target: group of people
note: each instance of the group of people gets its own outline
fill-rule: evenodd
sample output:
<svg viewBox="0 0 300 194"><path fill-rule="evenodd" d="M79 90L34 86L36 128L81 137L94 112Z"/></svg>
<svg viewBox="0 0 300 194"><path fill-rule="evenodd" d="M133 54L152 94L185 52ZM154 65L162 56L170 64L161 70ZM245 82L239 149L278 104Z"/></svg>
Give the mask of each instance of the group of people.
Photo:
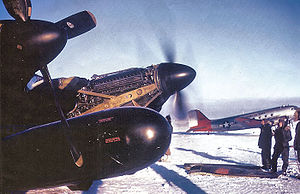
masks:
<svg viewBox="0 0 300 194"><path fill-rule="evenodd" d="M277 161L280 155L282 156L283 164L282 169L282 173L285 174L288 166L289 152L289 143L292 139L291 130L288 124L288 120L280 119L278 126L273 133L271 126L269 122L265 120L262 120L261 125L261 132L259 137L258 146L262 149L261 153L262 161L262 165L263 163L262 169L273 172L277 172ZM295 129L294 148L297 153L297 158L300 163L300 122L298 122ZM275 141L274 150L271 158L271 145L273 135L274 135ZM297 121L300 119L299 111L295 111L294 120Z"/></svg>

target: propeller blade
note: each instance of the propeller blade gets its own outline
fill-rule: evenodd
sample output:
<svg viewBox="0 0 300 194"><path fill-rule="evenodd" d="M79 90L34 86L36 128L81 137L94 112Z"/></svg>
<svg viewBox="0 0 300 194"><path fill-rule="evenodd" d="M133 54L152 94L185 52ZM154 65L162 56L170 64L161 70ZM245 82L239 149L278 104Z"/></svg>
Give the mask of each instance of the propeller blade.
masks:
<svg viewBox="0 0 300 194"><path fill-rule="evenodd" d="M184 93L183 95L182 91L177 91L175 95L174 106L174 115L177 119L182 120L186 118L187 117L188 107L185 100Z"/></svg>
<svg viewBox="0 0 300 194"><path fill-rule="evenodd" d="M62 123L63 123L64 127L65 136L68 142L70 147L70 151L75 164L77 165L75 166L81 167L83 164L83 160L82 155L78 149L76 149L76 148L72 142L73 142L71 138L70 129L69 123L67 121L65 117L59 102L56 94L49 71L46 65L40 69L44 79L45 79L45 82L50 86L52 93L54 97L55 104L60 115Z"/></svg>
<svg viewBox="0 0 300 194"><path fill-rule="evenodd" d="M196 84L199 83L204 83L202 82L201 73L202 73L200 70L200 75L198 74L198 70L202 69L200 64L199 63L196 59L195 54L193 46L190 41L187 41L185 47L184 55L183 57L183 61L187 64L188 64L195 69L196 72L197 70L197 77L194 78L198 80L193 81L185 91L185 92L191 94L187 97L193 97L191 98L196 99L200 102L203 102L203 88L202 84Z"/></svg>
<svg viewBox="0 0 300 194"><path fill-rule="evenodd" d="M87 11L83 11L68 17L55 23L60 29L64 29L66 31L68 39L70 39L80 35L92 29L96 26L96 19L94 15L91 12Z"/></svg>
<svg viewBox="0 0 300 194"><path fill-rule="evenodd" d="M3 2L8 12L11 16L17 20L27 21L30 19L32 7L31 6L31 1L29 0L3 0Z"/></svg>
<svg viewBox="0 0 300 194"><path fill-rule="evenodd" d="M172 63L176 61L176 46L174 41L168 36L166 32L161 31L159 39L160 46L161 48L166 61Z"/></svg>

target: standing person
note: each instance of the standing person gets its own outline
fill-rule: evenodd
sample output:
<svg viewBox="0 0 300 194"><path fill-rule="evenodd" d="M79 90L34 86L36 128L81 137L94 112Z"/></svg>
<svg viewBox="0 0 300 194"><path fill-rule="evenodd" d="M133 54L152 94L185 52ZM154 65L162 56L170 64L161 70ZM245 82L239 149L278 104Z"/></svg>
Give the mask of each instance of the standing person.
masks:
<svg viewBox="0 0 300 194"><path fill-rule="evenodd" d="M294 117L294 121L298 121L298 122L295 129L294 147L294 149L297 153L297 157L299 164L300 162L300 127L299 116L300 116L298 111L300 111L299 109L297 112L296 110Z"/></svg>
<svg viewBox="0 0 300 194"><path fill-rule="evenodd" d="M289 151L289 142L292 138L290 128L283 120L280 120L279 125L276 129L274 135L275 139L274 152L272 156L272 172L277 172L277 161L280 155L282 155L283 164L282 168L282 172L285 176L288 165Z"/></svg>
<svg viewBox="0 0 300 194"><path fill-rule="evenodd" d="M258 146L263 150L261 150L262 166L263 164L262 169L267 170L269 170L271 167L271 145L272 135L271 126L266 120L262 120L261 122L261 126L260 128L261 130L258 142Z"/></svg>

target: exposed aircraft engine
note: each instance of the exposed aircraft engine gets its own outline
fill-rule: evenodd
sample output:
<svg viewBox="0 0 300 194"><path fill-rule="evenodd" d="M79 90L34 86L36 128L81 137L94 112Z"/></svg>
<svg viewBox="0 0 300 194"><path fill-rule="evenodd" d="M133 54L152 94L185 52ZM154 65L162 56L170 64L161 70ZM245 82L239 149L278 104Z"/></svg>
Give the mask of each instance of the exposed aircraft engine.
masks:
<svg viewBox="0 0 300 194"><path fill-rule="evenodd" d="M72 117L96 111L115 107L124 106L139 106L146 107L152 102L157 96L160 92L159 88L155 82L156 82L155 74L156 66L151 66L146 68L133 68L125 70L107 74L101 75L94 75L91 80L87 86L78 91L78 102L74 110L70 111L67 117Z"/></svg>
<svg viewBox="0 0 300 194"><path fill-rule="evenodd" d="M168 99L172 95L176 92L186 87L195 77L195 71L191 68L185 65L174 63L162 63L157 65L153 65L146 68L132 68L102 75L94 75L87 85L79 90L77 95L78 99L77 103L74 109L67 114L69 118L111 108L123 106L131 106L148 107L160 112L162 106Z"/></svg>

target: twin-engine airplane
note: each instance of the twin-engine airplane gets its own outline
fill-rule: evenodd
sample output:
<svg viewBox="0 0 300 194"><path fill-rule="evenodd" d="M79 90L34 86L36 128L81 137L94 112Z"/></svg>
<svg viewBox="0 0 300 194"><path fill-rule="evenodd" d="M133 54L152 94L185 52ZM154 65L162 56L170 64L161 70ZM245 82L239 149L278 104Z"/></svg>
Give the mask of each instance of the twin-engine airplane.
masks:
<svg viewBox="0 0 300 194"><path fill-rule="evenodd" d="M261 126L261 120L265 119L269 121L272 125L276 125L279 121L280 118L284 118L288 120L292 119L298 107L289 105L287 106L282 106L253 112L239 115L225 118L211 120L206 117L203 113L198 110L192 110L188 112L189 128L188 132L198 132L202 131L206 132L219 131L224 131L237 130L253 128L257 128Z"/></svg>
<svg viewBox="0 0 300 194"><path fill-rule="evenodd" d="M172 128L165 118L153 109L159 111L164 102L173 94L187 86L195 78L195 71L187 66L171 62L163 63L145 68L135 68L99 76L95 76L92 80L76 77L67 79L63 78L52 80L49 73L47 66L63 49L68 39L78 36L90 30L96 26L96 19L90 12L84 11L68 17L55 23L46 21L31 19L31 0L2 0L8 12L15 20L0 20L1 66L1 119L0 193L66 185L75 190L87 190L94 180L133 173L148 166L158 160L166 151L170 144ZM42 77L34 75L39 69L42 73ZM120 107L129 105L138 107Z"/></svg>

